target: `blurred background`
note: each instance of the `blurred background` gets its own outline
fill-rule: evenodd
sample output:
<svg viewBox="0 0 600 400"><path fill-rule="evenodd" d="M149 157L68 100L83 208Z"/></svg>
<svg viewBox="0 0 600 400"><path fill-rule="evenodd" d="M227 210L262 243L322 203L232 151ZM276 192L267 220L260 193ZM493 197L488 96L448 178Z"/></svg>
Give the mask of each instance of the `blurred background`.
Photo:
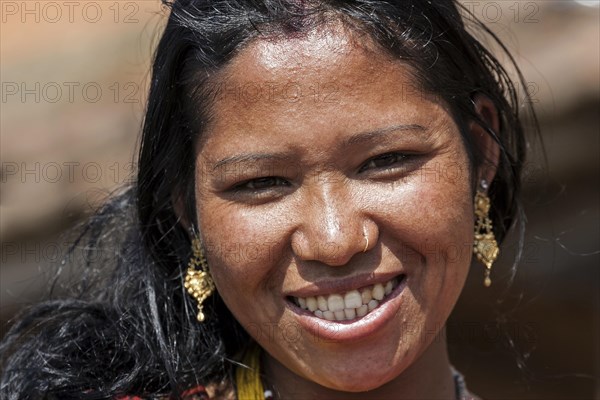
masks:
<svg viewBox="0 0 600 400"><path fill-rule="evenodd" d="M524 182L525 202L528 224L523 254L512 287L505 289L518 245L514 236L508 240L494 269L494 286L483 289L483 268L474 268L447 328L452 361L466 376L470 389L487 399L600 399L600 144L600 9L597 1L502 1L461 1L470 10L505 42L523 71L527 83L519 87L521 97L528 92L539 117L548 163L546 169L538 144L531 144L537 153L528 161ZM0 125L1 184L0 189L0 338L6 331L16 310L41 294L47 283L39 277L45 266L62 259L64 244L62 234L105 200L110 191L128 183L134 171L135 152L145 100L152 52L166 17L158 0L132 1L0 1L0 80L1 84Z"/></svg>

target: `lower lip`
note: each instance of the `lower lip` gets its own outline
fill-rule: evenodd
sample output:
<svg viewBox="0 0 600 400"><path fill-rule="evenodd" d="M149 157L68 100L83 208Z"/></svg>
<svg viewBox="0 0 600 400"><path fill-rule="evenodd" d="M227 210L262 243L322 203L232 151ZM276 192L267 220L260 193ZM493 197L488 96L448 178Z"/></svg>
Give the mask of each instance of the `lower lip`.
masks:
<svg viewBox="0 0 600 400"><path fill-rule="evenodd" d="M288 307L296 316L300 325L318 340L329 342L346 342L359 341L369 337L374 334L380 332L384 325L394 318L403 301L401 294L406 286L407 277L402 275L402 279L397 286L384 300L378 307L363 317L358 319L345 321L331 321L319 318L307 310L305 310L289 302L287 303Z"/></svg>

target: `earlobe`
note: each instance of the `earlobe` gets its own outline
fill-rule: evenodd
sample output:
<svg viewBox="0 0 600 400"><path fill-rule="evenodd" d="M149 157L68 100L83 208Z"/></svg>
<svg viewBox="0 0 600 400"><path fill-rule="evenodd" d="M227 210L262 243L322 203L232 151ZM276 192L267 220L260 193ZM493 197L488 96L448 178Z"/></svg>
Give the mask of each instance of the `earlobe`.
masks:
<svg viewBox="0 0 600 400"><path fill-rule="evenodd" d="M475 111L482 122L476 121L471 121L470 126L470 131L478 151L482 157L482 161L477 171L477 181L485 180L491 183L495 176L499 164L500 156L500 146L495 137L499 134L500 125L499 116L495 104L486 96L482 94L475 94L473 100ZM489 130L495 134L493 136Z"/></svg>

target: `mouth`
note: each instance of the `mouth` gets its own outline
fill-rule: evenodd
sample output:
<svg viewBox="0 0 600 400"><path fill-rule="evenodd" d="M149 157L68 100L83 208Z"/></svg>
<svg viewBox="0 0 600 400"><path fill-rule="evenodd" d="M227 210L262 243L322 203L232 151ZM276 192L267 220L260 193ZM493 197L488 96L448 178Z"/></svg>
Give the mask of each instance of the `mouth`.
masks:
<svg viewBox="0 0 600 400"><path fill-rule="evenodd" d="M325 294L316 296L302 297L288 296L288 300L300 308L310 313L314 316L320 319L330 321L351 321L360 319L368 315L375 310L386 301L395 288L405 279L405 275L399 275L385 282L368 285L360 288L340 293Z"/></svg>

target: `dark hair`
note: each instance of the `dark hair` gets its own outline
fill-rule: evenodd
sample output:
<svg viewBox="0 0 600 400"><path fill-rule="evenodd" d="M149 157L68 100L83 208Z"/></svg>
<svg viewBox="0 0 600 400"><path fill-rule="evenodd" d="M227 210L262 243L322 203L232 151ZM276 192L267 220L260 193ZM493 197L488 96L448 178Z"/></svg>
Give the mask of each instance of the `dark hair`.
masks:
<svg viewBox="0 0 600 400"><path fill-rule="evenodd" d="M231 379L232 358L249 338L215 293L205 304L206 322L199 324L195 319L195 305L186 294L182 284L190 252L189 237L175 211L175 201L180 200L189 221L195 221L195 145L211 116L209 112L220 70L245 46L255 38L301 34L332 22L342 23L350 31L371 41L382 51L411 65L421 90L436 95L448 105L464 139L473 169L486 162L466 132L469 121L478 121L501 147L501 158L496 177L490 187L495 234L500 242L522 211L518 202L520 173L524 160L525 140L520 117L517 90L500 62L464 27L467 20L501 45L490 31L453 0L340 1L280 0L183 0L166 3L172 10L156 51L139 158L137 183L114 197L89 222L70 250L86 243L87 248L107 252L93 261L71 257L70 262L82 270L73 298L49 300L21 314L0 345L2 372L0 395L8 399L32 398L89 399L112 398L125 393L143 395L171 394L176 397L186 387ZM496 133L476 114L473 99L479 93L494 102L501 122Z"/></svg>

